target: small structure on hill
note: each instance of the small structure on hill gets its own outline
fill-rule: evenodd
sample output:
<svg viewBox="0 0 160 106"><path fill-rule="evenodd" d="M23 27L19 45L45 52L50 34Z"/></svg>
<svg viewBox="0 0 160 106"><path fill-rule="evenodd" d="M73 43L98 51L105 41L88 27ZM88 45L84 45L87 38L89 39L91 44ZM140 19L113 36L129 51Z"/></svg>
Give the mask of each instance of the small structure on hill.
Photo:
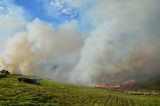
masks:
<svg viewBox="0 0 160 106"><path fill-rule="evenodd" d="M37 83L37 79L34 77L30 78L18 78L18 81L21 82L29 83L33 84Z"/></svg>

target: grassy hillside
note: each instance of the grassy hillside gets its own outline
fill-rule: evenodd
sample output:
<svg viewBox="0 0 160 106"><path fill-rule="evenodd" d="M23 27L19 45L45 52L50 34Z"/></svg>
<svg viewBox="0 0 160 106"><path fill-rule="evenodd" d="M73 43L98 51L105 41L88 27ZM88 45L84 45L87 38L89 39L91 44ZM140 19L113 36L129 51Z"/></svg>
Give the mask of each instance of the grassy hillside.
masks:
<svg viewBox="0 0 160 106"><path fill-rule="evenodd" d="M18 77L22 77L23 76L9 75L8 77L4 77L0 78L0 106L160 106L160 97L158 96L152 96L132 95L125 93L117 91L104 89L91 88L87 87L80 87L62 83L58 83L44 80L38 80L39 84L29 84L16 81Z"/></svg>

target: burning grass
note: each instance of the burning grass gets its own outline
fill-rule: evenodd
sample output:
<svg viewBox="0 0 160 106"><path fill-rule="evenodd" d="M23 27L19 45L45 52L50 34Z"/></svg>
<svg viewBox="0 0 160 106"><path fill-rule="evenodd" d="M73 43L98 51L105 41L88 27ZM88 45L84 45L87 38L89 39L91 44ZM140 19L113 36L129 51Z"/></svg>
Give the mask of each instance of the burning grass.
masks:
<svg viewBox="0 0 160 106"><path fill-rule="evenodd" d="M109 84L96 84L95 87L98 88L104 88L115 89L119 89L124 90L129 88L127 87L132 87L137 83L136 80L128 80L121 83Z"/></svg>
<svg viewBox="0 0 160 106"><path fill-rule="evenodd" d="M10 106L8 105L15 106L65 106L85 106L83 105L90 106L140 106L148 106L152 105L156 106L160 105L160 100L159 96L139 95L134 95L115 90L107 89L101 89L88 87L76 86L71 85L63 83L58 83L45 80L41 80L37 81L41 84L31 84L18 82L17 79L21 76L11 75L7 76L9 77L4 78L0 78L0 106Z"/></svg>

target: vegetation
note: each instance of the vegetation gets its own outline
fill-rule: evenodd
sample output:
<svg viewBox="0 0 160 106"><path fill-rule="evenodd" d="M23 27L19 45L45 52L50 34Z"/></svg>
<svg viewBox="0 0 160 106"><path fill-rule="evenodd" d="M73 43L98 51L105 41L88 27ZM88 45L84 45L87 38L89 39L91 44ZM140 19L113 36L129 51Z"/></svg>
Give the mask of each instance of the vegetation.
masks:
<svg viewBox="0 0 160 106"><path fill-rule="evenodd" d="M7 76L7 75L0 74L0 78L8 77Z"/></svg>
<svg viewBox="0 0 160 106"><path fill-rule="evenodd" d="M63 83L59 83L40 79L37 84L30 84L16 81L18 80L16 79L23 76L13 75L8 75L7 77L1 78L0 79L0 106L160 106L160 97L158 96L153 96L137 95L133 95L126 93L125 93L118 91L106 89L91 88L89 87L76 86Z"/></svg>

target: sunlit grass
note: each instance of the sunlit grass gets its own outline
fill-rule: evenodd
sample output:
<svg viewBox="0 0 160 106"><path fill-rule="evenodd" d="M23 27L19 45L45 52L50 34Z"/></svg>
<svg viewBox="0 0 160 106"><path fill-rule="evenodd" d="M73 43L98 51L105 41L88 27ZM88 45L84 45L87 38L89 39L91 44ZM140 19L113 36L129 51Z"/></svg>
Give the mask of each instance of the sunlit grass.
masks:
<svg viewBox="0 0 160 106"><path fill-rule="evenodd" d="M2 78L0 78L0 106L153 106L160 106L160 98L158 97L152 96L132 95L118 91L105 89L101 89L85 87L76 86L63 83L59 83L40 79L37 84L29 84L16 81L18 77L23 77L21 76L13 75L9 75L9 76Z"/></svg>

